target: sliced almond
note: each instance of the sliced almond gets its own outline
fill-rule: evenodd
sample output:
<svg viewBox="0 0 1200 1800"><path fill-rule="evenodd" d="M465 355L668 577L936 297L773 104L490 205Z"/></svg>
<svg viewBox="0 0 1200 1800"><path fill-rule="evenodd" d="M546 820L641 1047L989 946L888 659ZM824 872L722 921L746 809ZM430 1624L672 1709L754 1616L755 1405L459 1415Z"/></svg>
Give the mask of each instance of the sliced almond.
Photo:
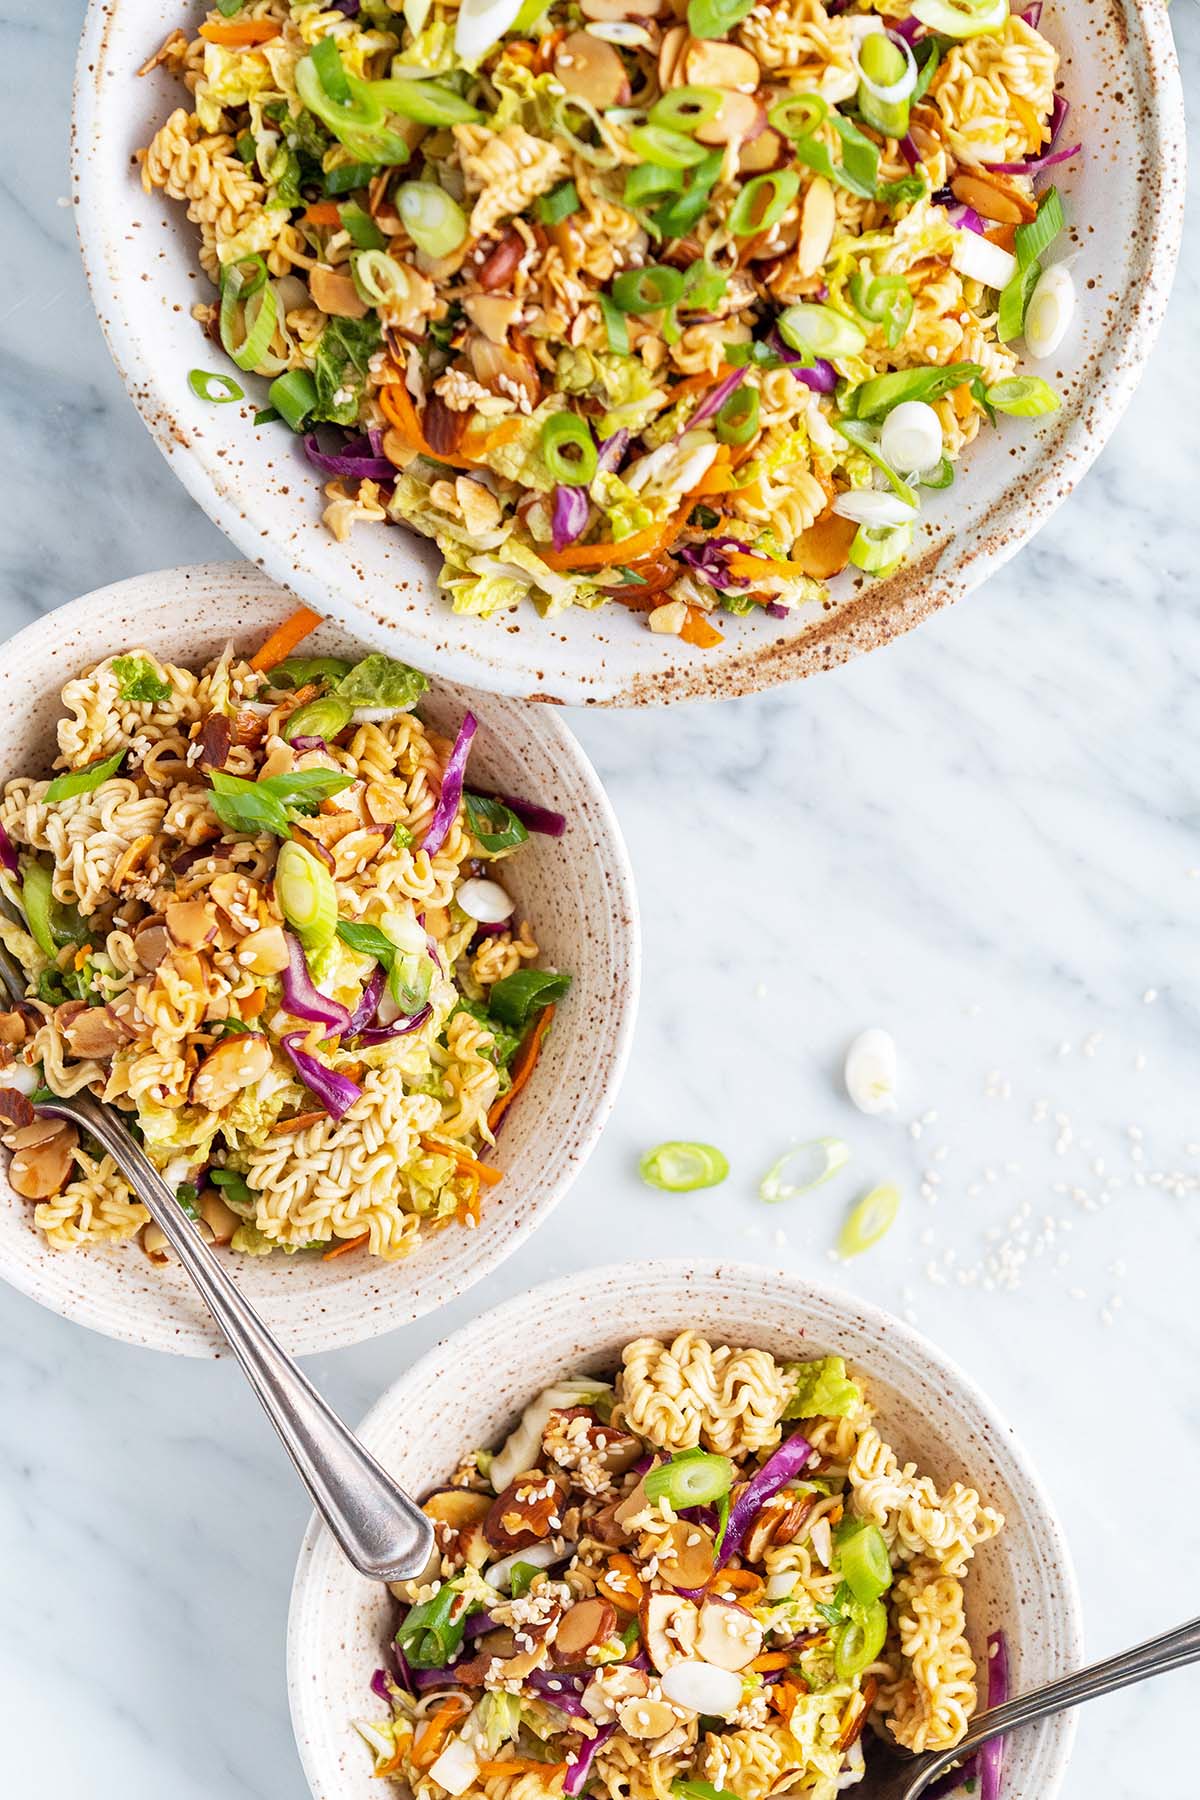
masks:
<svg viewBox="0 0 1200 1800"><path fill-rule="evenodd" d="M171 953L173 943L165 925L161 920L155 918L143 922L134 933L134 945L139 965L148 972L154 969Z"/></svg>
<svg viewBox="0 0 1200 1800"><path fill-rule="evenodd" d="M1000 175L959 172L952 180L951 187L955 197L960 203L973 209L984 218L995 222L1016 224L1030 221L1037 216L1037 203L1010 179Z"/></svg>
<svg viewBox="0 0 1200 1800"><path fill-rule="evenodd" d="M566 1488L556 1478L541 1471L534 1471L517 1477L491 1504L483 1527L488 1541L495 1549L508 1553L545 1538L560 1527L562 1510L566 1497Z"/></svg>
<svg viewBox="0 0 1200 1800"><path fill-rule="evenodd" d="M692 39L682 57L685 84L736 90L748 95L755 94L760 82L760 67L753 54L741 46L714 39Z"/></svg>
<svg viewBox="0 0 1200 1800"><path fill-rule="evenodd" d="M579 96L601 110L629 103L630 87L625 67L617 50L610 44L584 31L571 32L559 45L554 55L554 74L568 94Z"/></svg>
<svg viewBox="0 0 1200 1800"><path fill-rule="evenodd" d="M823 266L831 245L836 223L836 207L833 186L824 177L818 176L809 184L802 203L799 236L796 249L797 268L800 275L806 278L816 275Z"/></svg>
<svg viewBox="0 0 1200 1800"><path fill-rule="evenodd" d="M143 1227L140 1237L141 1248L149 1260L157 1265L164 1265L169 1261L171 1252L169 1243L161 1228L154 1221L150 1221Z"/></svg>
<svg viewBox="0 0 1200 1800"><path fill-rule="evenodd" d="M645 1697L649 1692L649 1681L643 1671L622 1665L608 1665L594 1676L581 1696L581 1703L590 1716L600 1722L610 1715L610 1709L621 1701L634 1697Z"/></svg>
<svg viewBox="0 0 1200 1800"><path fill-rule="evenodd" d="M67 1121L48 1119L27 1127L15 1134L18 1143L8 1169L9 1184L16 1193L27 1199L42 1200L61 1192L73 1172L73 1153L78 1144L78 1130ZM51 1128L48 1136L42 1133L43 1123Z"/></svg>
<svg viewBox="0 0 1200 1800"><path fill-rule="evenodd" d="M124 1041L124 1033L108 1006L92 1007L85 1006L65 1022L61 1016L67 1009L59 1007L56 1018L68 1047L73 1055L85 1059L105 1060L112 1057Z"/></svg>
<svg viewBox="0 0 1200 1800"><path fill-rule="evenodd" d="M648 1657L660 1675L675 1662L694 1655L699 1622L699 1611L692 1601L684 1597L659 1591L645 1596L638 1612L642 1638Z"/></svg>
<svg viewBox="0 0 1200 1800"><path fill-rule="evenodd" d="M238 964L256 974L267 976L278 973L288 966L289 958L285 934L281 926L269 925L246 935L239 943L237 953Z"/></svg>
<svg viewBox="0 0 1200 1800"><path fill-rule="evenodd" d="M803 564L804 572L816 579L827 579L845 569L849 561L850 547L857 532L855 522L832 513L808 528L792 546L789 559L795 564Z"/></svg>
<svg viewBox="0 0 1200 1800"><path fill-rule="evenodd" d="M580 10L585 18L598 22L614 22L635 19L644 19L657 17L663 9L664 0L580 0Z"/></svg>
<svg viewBox="0 0 1200 1800"><path fill-rule="evenodd" d="M514 298L495 294L480 294L467 297L463 302L463 307L469 319L492 343L506 344L509 329L516 321L521 311L521 303Z"/></svg>
<svg viewBox="0 0 1200 1800"><path fill-rule="evenodd" d="M637 1514L643 1511L650 1503L646 1494L643 1476L624 1498L613 1509L613 1517L617 1526L626 1527Z"/></svg>
<svg viewBox="0 0 1200 1800"><path fill-rule="evenodd" d="M356 319L365 317L369 309L367 303L360 297L352 279L347 273L317 263L309 271L308 282L314 303L326 314Z"/></svg>
<svg viewBox="0 0 1200 1800"><path fill-rule="evenodd" d="M767 130L767 117L764 109L753 95L735 91L727 91L715 116L696 129L695 136L698 142L714 146L752 141Z"/></svg>
<svg viewBox="0 0 1200 1800"><path fill-rule="evenodd" d="M554 1641L555 1656L564 1661L571 1661L583 1655L588 1649L609 1639L616 1630L617 1616L615 1608L605 1599L594 1597L579 1601L567 1608L559 1622Z"/></svg>
<svg viewBox="0 0 1200 1800"><path fill-rule="evenodd" d="M0 1086L0 1119L8 1129L19 1129L32 1123L36 1117L30 1099L18 1089Z"/></svg>
<svg viewBox="0 0 1200 1800"><path fill-rule="evenodd" d="M696 1641L696 1652L701 1659L720 1668L738 1671L748 1666L761 1651L763 1640L762 1628L752 1614L737 1604L709 1597L701 1606Z"/></svg>
<svg viewBox="0 0 1200 1800"><path fill-rule="evenodd" d="M222 1039L208 1054L192 1078L189 1097L193 1103L218 1112L230 1104L240 1092L262 1080L271 1066L271 1048L262 1034L237 1033Z"/></svg>
<svg viewBox="0 0 1200 1800"><path fill-rule="evenodd" d="M700 1525L681 1519L669 1528L658 1551L658 1574L674 1588L701 1589L714 1573L715 1543L712 1533Z"/></svg>
<svg viewBox="0 0 1200 1800"><path fill-rule="evenodd" d="M747 141L743 140L739 152L739 171L750 174L766 172L779 166L785 155L785 144L780 134L769 126Z"/></svg>
<svg viewBox="0 0 1200 1800"><path fill-rule="evenodd" d="M191 949L199 949L215 939L217 927L213 910L201 899L169 903L164 914L167 931L175 944Z"/></svg>
<svg viewBox="0 0 1200 1800"><path fill-rule="evenodd" d="M660 1699L631 1697L621 1703L618 1709L618 1717L622 1728L629 1737L644 1740L660 1738L677 1724L677 1718L671 1706L665 1701Z"/></svg>
<svg viewBox="0 0 1200 1800"><path fill-rule="evenodd" d="M394 827L371 826L351 831L339 840L334 852L336 878L344 880L362 871L391 842L394 835Z"/></svg>
<svg viewBox="0 0 1200 1800"><path fill-rule="evenodd" d="M241 1221L219 1196L215 1189L209 1188L199 1197L198 1208L202 1220L207 1226L212 1235L212 1243L221 1246L228 1245Z"/></svg>
<svg viewBox="0 0 1200 1800"><path fill-rule="evenodd" d="M680 23L671 27L664 35L660 47L658 61L659 85L663 92L674 86L685 85L688 80L683 71L685 53L691 40L687 25Z"/></svg>
<svg viewBox="0 0 1200 1800"><path fill-rule="evenodd" d="M11 1046L19 1046L25 1042L27 1034L26 1020L20 1011L14 1010L9 1012L0 1013L0 1043Z"/></svg>

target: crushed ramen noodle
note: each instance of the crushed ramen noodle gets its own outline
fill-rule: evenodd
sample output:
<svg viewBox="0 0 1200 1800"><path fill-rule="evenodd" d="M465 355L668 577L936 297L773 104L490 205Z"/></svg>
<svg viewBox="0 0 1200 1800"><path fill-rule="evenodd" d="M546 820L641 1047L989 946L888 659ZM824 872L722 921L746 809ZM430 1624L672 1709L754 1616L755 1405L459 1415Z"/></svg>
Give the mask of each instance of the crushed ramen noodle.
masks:
<svg viewBox="0 0 1200 1800"><path fill-rule="evenodd" d="M503 885L499 864L528 838L522 812L536 829L562 832L559 815L463 787L475 719L468 713L453 744L424 724L414 710L427 683L416 671L376 653L360 662L290 654L316 617L301 611L246 662L232 647L198 673L136 649L108 658L65 685L54 776L18 775L0 795L2 882L29 929L0 918L0 937L28 974L27 1001L0 1017L0 1111L13 1191L32 1202L32 1220L56 1249L133 1237L158 1261L166 1244L111 1162L75 1125L36 1114L39 1087L67 1096L88 1089L120 1108L151 1158L207 1239L250 1254L363 1248L388 1261L410 1254L424 1234L456 1221L471 1227L499 1173L485 1158L501 1115L531 1070L568 976L540 968L537 940Z"/></svg>
<svg viewBox="0 0 1200 1800"><path fill-rule="evenodd" d="M419 1578L392 1586L401 1607L386 1661L370 1684L388 1716L364 1716L356 1727L375 1755L375 1772L420 1799L591 1796L599 1800L761 1800L784 1793L826 1800L864 1780L878 1736L915 1751L953 1749L963 1738L977 1703L977 1671L967 1635L963 1588L974 1552L1002 1530L1003 1516L958 1480L943 1489L883 1442L860 1380L836 1357L784 1363L762 1349L716 1346L689 1329L668 1343L645 1337L626 1345L616 1378L568 1377L533 1399L500 1449L475 1451L423 1507L434 1523L435 1549Z"/></svg>
<svg viewBox="0 0 1200 1800"><path fill-rule="evenodd" d="M924 488L946 488L981 424L1053 412L1060 400L1041 377L1018 374L1018 342L1037 357L1057 348L1073 306L1070 271L1041 263L1066 221L1044 170L1079 153L1054 147L1068 108L1056 91L1060 52L1038 26L1041 5L1013 13L1001 0L528 0L520 6L437 0L246 0L210 11L191 43L176 29L146 67L179 96L139 159L142 185L186 206L215 295L195 315L241 370L270 379L270 416L298 433L324 481L324 522L339 542L381 523L403 524L437 543L443 592L455 611L492 619L530 600L544 615L614 599L696 647L716 645L732 614L818 614L831 603L826 583L847 568L886 576L910 551ZM197 368L190 377L202 398L229 399L228 379Z"/></svg>

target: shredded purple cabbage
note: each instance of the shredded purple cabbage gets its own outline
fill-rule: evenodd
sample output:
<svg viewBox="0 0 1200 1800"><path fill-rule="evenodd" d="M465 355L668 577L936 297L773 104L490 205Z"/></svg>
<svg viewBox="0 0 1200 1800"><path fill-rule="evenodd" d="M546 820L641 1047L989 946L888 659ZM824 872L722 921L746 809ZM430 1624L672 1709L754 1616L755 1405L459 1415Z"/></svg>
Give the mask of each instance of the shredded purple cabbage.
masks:
<svg viewBox="0 0 1200 1800"><path fill-rule="evenodd" d="M356 1008L350 1016L346 1030L348 1036L360 1032L370 1025L375 1017L387 978L387 972L382 964L378 964L365 985Z"/></svg>
<svg viewBox="0 0 1200 1800"><path fill-rule="evenodd" d="M778 331L772 331L767 340L769 347L790 367L795 378L814 391L822 393L832 392L836 386L838 377L833 365L825 359L818 358L812 365L805 365L800 355L785 344Z"/></svg>
<svg viewBox="0 0 1200 1800"><path fill-rule="evenodd" d="M1081 143L1068 149L1045 154L1016 163L990 163L983 165L990 173L1034 175L1045 169L1070 160L1083 154L1083 147Z"/></svg>
<svg viewBox="0 0 1200 1800"><path fill-rule="evenodd" d="M699 545L685 546L676 553L679 560L684 562L712 586L721 591L741 589L748 585L747 578L735 575L729 570L726 552L731 549L743 553L748 553L748 547L742 542L731 537L709 538Z"/></svg>
<svg viewBox="0 0 1200 1800"><path fill-rule="evenodd" d="M19 872L19 866L17 853L11 839L5 829L0 824L0 862L6 871L16 876Z"/></svg>
<svg viewBox="0 0 1200 1800"><path fill-rule="evenodd" d="M557 553L579 538L586 529L591 515L591 506L586 487L558 483L554 490L551 519L553 547Z"/></svg>
<svg viewBox="0 0 1200 1800"><path fill-rule="evenodd" d="M900 148L906 162L910 168L915 168L921 160L920 153L910 133L905 133L900 142Z"/></svg>
<svg viewBox="0 0 1200 1800"><path fill-rule="evenodd" d="M427 1004L414 1015L398 1019L386 1026L370 1027L357 1033L357 1043L364 1047L369 1047L412 1032L420 1028L432 1014L432 1008Z"/></svg>
<svg viewBox="0 0 1200 1800"><path fill-rule="evenodd" d="M439 800L430 821L422 847L430 857L434 856L444 843L461 803L466 765L471 744L477 730L477 719L468 711L464 716L444 772Z"/></svg>
<svg viewBox="0 0 1200 1800"><path fill-rule="evenodd" d="M980 235L986 235L986 226L978 213L973 209L967 206L963 206L951 213L949 222L957 229L968 230Z"/></svg>
<svg viewBox="0 0 1200 1800"><path fill-rule="evenodd" d="M776 601L769 601L764 605L764 610L767 615L777 619L787 619L790 615L790 609Z"/></svg>
<svg viewBox="0 0 1200 1800"><path fill-rule="evenodd" d="M917 41L923 30L923 26L919 20L911 15L901 20L890 21L887 35L901 39L910 46Z"/></svg>
<svg viewBox="0 0 1200 1800"><path fill-rule="evenodd" d="M1024 22L1033 30L1038 30L1043 9L1042 0L1034 0L1033 4L1026 8L1020 15Z"/></svg>
<svg viewBox="0 0 1200 1800"><path fill-rule="evenodd" d="M327 1037L346 1033L350 1028L351 1015L348 1009L339 1002L321 993L313 984L301 942L292 932L285 932L290 963L281 976L282 996L285 1009L291 1014L308 1022L328 1025Z"/></svg>
<svg viewBox="0 0 1200 1800"><path fill-rule="evenodd" d="M360 11L360 0L332 0L332 9L342 13L347 18L356 18Z"/></svg>
<svg viewBox="0 0 1200 1800"><path fill-rule="evenodd" d="M600 444L598 455L597 470L603 472L616 473L629 445L631 434L627 428L620 428Z"/></svg>
<svg viewBox="0 0 1200 1800"><path fill-rule="evenodd" d="M586 1786L591 1765L595 1756L617 1729L616 1723L601 1726L594 1736L581 1744L576 1754L576 1759L566 1774L563 1790L565 1795L572 1797L580 1795Z"/></svg>
<svg viewBox="0 0 1200 1800"><path fill-rule="evenodd" d="M396 1668L398 1683L411 1694L416 1694L415 1676L398 1642L394 1640L390 1646L391 1655ZM403 1616L407 1617L409 1609L405 1607Z"/></svg>
<svg viewBox="0 0 1200 1800"><path fill-rule="evenodd" d="M289 740L292 749L303 754L315 751L325 752L328 748L326 740L318 736L303 735Z"/></svg>
<svg viewBox="0 0 1200 1800"><path fill-rule="evenodd" d="M396 473L394 466L374 448L370 437L358 436L348 439L340 449L332 452L322 449L317 431L311 431L304 435L303 444L306 455L315 466L330 474L358 479L392 480Z"/></svg>
<svg viewBox="0 0 1200 1800"><path fill-rule="evenodd" d="M340 1120L355 1102L362 1097L363 1090L347 1077L332 1069L307 1052L297 1048L307 1034L297 1031L283 1035L280 1041L305 1086L320 1100L332 1117Z"/></svg>
<svg viewBox="0 0 1200 1800"><path fill-rule="evenodd" d="M377 1697L390 1706L392 1702L392 1697L389 1685L389 1677L386 1669L380 1668L374 1671L370 1683L371 1692Z"/></svg>
<svg viewBox="0 0 1200 1800"><path fill-rule="evenodd" d="M464 1637L469 1640L476 1638L495 1628L496 1622L489 1611L485 1610L471 1615L467 1620L464 1627Z"/></svg>
<svg viewBox="0 0 1200 1800"><path fill-rule="evenodd" d="M423 1693L435 1688L441 1687L450 1691L456 1689L457 1684L452 1667L433 1669L422 1669L414 1671L414 1682L417 1689Z"/></svg>
<svg viewBox="0 0 1200 1800"><path fill-rule="evenodd" d="M708 393L696 410L676 434L677 438L709 418L718 413L729 397L741 384L747 373L747 367L743 366L727 376Z"/></svg>
<svg viewBox="0 0 1200 1800"><path fill-rule="evenodd" d="M717 1568L723 1567L740 1548L747 1529L760 1507L789 1481L803 1472L813 1454L811 1444L797 1431L786 1439L743 1489L731 1508L725 1532L717 1557Z"/></svg>
<svg viewBox="0 0 1200 1800"><path fill-rule="evenodd" d="M1010 1678L1007 1639L1002 1629L988 1635L988 1659L987 1710L992 1710L1006 1703L1010 1693ZM979 1800L999 1800L1004 1760L1004 1736L997 1736L986 1741L979 1749Z"/></svg>
<svg viewBox="0 0 1200 1800"><path fill-rule="evenodd" d="M561 1711L572 1716L586 1718L591 1717L582 1704L577 1690L565 1676L552 1675L543 1671L533 1671L526 1679L528 1685L544 1700Z"/></svg>

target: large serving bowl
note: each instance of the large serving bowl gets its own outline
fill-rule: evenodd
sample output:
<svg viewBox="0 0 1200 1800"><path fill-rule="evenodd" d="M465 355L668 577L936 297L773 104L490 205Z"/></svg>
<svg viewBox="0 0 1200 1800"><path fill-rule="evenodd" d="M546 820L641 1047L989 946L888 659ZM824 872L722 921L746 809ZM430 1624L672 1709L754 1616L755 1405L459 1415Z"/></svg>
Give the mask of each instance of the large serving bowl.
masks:
<svg viewBox="0 0 1200 1800"><path fill-rule="evenodd" d="M320 479L284 428L253 429L259 391L242 404L207 404L189 391L187 371L223 365L189 313L213 292L197 267L195 234L179 204L142 192L133 156L180 101L179 85L161 69L139 80L136 72L170 30L200 15L181 0L91 0L78 68L74 136L75 214L93 297L118 368L156 442L195 498L246 555L374 646L408 658L430 672L510 695L614 703L657 703L695 695L728 696L805 675L881 644L975 587L1017 550L1070 492L1103 445L1132 393L1164 312L1182 224L1184 140L1183 95L1163 0L1048 0L1042 23L1063 52L1062 82L1073 103L1068 135L1086 145L1085 157L1055 171L1071 220L1080 306L1075 328L1058 358L1039 367L1064 394L1063 409L1038 423L1005 419L970 448L953 488L926 497L926 522L908 565L882 584L838 578L833 609L783 621L722 615L723 644L705 651L648 631L642 618L615 604L542 622L530 607L489 621L454 616L437 591L435 548L404 530L359 526L348 544L338 545L322 526Z"/></svg>
<svg viewBox="0 0 1200 1800"><path fill-rule="evenodd" d="M435 683L422 702L422 715L444 732L454 733L468 704L480 721L470 768L491 788L533 798L567 816L563 838L532 835L504 878L537 931L545 962L574 976L533 1077L507 1116L493 1157L505 1180L489 1192L476 1231L450 1227L427 1238L406 1261L384 1262L359 1254L326 1262L306 1257L229 1255L237 1282L291 1351L305 1354L362 1341L414 1319L468 1288L514 1250L560 1201L598 1138L619 1086L632 1034L639 980L639 935L632 877L618 825L593 769L557 713ZM6 644L0 673L0 779L49 770L63 682L108 654L139 646L181 665L199 664L230 640L254 648L296 603L249 565L228 563L151 573L93 592L31 625ZM225 1347L179 1266L153 1267L134 1241L63 1252L51 1248L32 1222L32 1204L12 1193L0 1170L0 1277L54 1311L117 1338L181 1354L216 1355ZM352 633L327 625L305 642L317 653L361 655Z"/></svg>
<svg viewBox="0 0 1200 1800"><path fill-rule="evenodd" d="M1001 1627L1009 1637L1014 1692L1032 1688L1077 1666L1081 1656L1079 1608L1070 1558L1055 1513L1010 1428L970 1378L910 1328L848 1294L769 1269L739 1263L658 1261L604 1267L537 1288L476 1319L421 1359L387 1391L361 1426L363 1441L418 1496L445 1481L468 1449L498 1444L529 1400L559 1376L614 1371L625 1343L645 1333L667 1338L689 1327L720 1343L763 1347L782 1357L842 1354L866 1377L885 1438L943 1485L957 1478L977 1488L1006 1514L1006 1529L977 1555L967 1587L968 1633L982 1667L986 1634ZM301 1759L316 1800L378 1800L371 1758L351 1723L378 1713L367 1684L380 1663L394 1607L387 1590L356 1575L315 1519L303 1543L293 1591L288 1649L291 1708ZM1055 1800L1073 1740L1073 1719L1067 1714L1009 1739L1004 1794Z"/></svg>

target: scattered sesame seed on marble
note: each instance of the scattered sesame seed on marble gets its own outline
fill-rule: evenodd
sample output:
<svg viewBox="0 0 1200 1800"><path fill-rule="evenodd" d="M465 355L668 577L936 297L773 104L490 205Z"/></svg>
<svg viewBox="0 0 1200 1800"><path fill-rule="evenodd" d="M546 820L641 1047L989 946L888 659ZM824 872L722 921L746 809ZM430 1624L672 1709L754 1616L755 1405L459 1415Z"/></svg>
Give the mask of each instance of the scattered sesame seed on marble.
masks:
<svg viewBox="0 0 1200 1800"><path fill-rule="evenodd" d="M922 1127L919 1121L913 1120L909 1126L909 1134L912 1139L916 1140L920 1138L922 1134Z"/></svg>
<svg viewBox="0 0 1200 1800"><path fill-rule="evenodd" d="M1147 1059L1145 1053L1139 1051L1135 1056L1133 1060L1133 1067L1135 1071L1140 1072L1146 1068L1147 1064Z"/></svg>
<svg viewBox="0 0 1200 1800"><path fill-rule="evenodd" d="M922 1125L931 1125L937 1122L938 1116L936 1110L930 1109L923 1114L920 1121Z"/></svg>
<svg viewBox="0 0 1200 1800"><path fill-rule="evenodd" d="M1068 1041L1063 1041L1059 1043L1056 1054L1061 1059L1070 1056L1072 1052L1072 1046Z"/></svg>
<svg viewBox="0 0 1200 1800"><path fill-rule="evenodd" d="M1157 988L1150 987L1145 990L1142 997L1143 1004L1153 1004L1159 997Z"/></svg>
<svg viewBox="0 0 1200 1800"><path fill-rule="evenodd" d="M949 1154L949 1146L942 1144L935 1148L931 1155L934 1162L941 1162L946 1160Z"/></svg>
<svg viewBox="0 0 1200 1800"><path fill-rule="evenodd" d="M775 1247L780 1248L786 1247L789 1241L786 1233L782 1228L777 1228L774 1233L773 1238L773 1243Z"/></svg>
<svg viewBox="0 0 1200 1800"><path fill-rule="evenodd" d="M977 1198L983 1190L978 1182L969 1184L966 1190L968 1198Z"/></svg>
<svg viewBox="0 0 1200 1800"><path fill-rule="evenodd" d="M1075 1301L1084 1301L1087 1297L1086 1290L1080 1287L1072 1287L1068 1289L1068 1297Z"/></svg>
<svg viewBox="0 0 1200 1800"><path fill-rule="evenodd" d="M1098 1031L1093 1031L1085 1040L1081 1048L1084 1056L1089 1058L1094 1057L1097 1049L1102 1041L1102 1034Z"/></svg>
<svg viewBox="0 0 1200 1800"><path fill-rule="evenodd" d="M1127 1272L1127 1266L1124 1259L1118 1258L1109 1265L1108 1272L1116 1278L1123 1278Z"/></svg>

